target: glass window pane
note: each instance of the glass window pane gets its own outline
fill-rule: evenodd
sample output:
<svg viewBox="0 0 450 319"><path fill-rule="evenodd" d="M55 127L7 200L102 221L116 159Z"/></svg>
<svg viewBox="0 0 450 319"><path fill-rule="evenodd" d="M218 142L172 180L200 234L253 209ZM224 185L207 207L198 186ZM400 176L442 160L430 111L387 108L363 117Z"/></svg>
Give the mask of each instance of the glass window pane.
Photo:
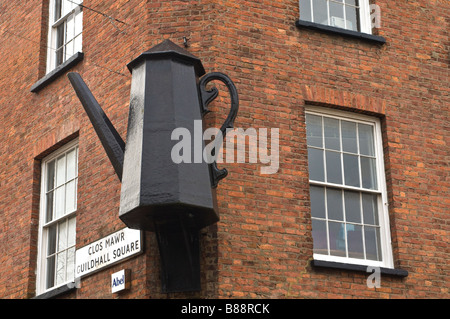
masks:
<svg viewBox="0 0 450 319"><path fill-rule="evenodd" d="M366 255L366 259L374 260L377 261L382 261L380 242L379 228L377 227L373 227L365 226L364 229L365 241Z"/></svg>
<svg viewBox="0 0 450 319"><path fill-rule="evenodd" d="M54 49L57 49L63 46L65 39L65 24L63 23L59 25L58 24L56 31L56 48Z"/></svg>
<svg viewBox="0 0 450 319"><path fill-rule="evenodd" d="M343 154L344 166L344 173L345 185L353 186L358 187L360 186L359 167L358 155Z"/></svg>
<svg viewBox="0 0 450 319"><path fill-rule="evenodd" d="M307 140L307 145L310 146L322 147L322 117L314 115L308 114L306 114L306 118Z"/></svg>
<svg viewBox="0 0 450 319"><path fill-rule="evenodd" d="M332 222L328 222L329 232L330 255L338 256L342 256L345 257L346 255L345 228L345 224L344 223Z"/></svg>
<svg viewBox="0 0 450 319"><path fill-rule="evenodd" d="M53 160L47 164L47 178L46 183L47 181L47 191L52 190L54 187L55 168L55 161Z"/></svg>
<svg viewBox="0 0 450 319"><path fill-rule="evenodd" d="M75 36L81 33L82 31L82 26L83 28L82 21L83 14L81 10L79 13L75 15Z"/></svg>
<svg viewBox="0 0 450 319"><path fill-rule="evenodd" d="M55 8L54 17L54 21L57 21L61 16L61 0L55 0Z"/></svg>
<svg viewBox="0 0 450 319"><path fill-rule="evenodd" d="M56 62L55 61L56 65L57 66L63 63L64 61L64 46L59 49L55 51L57 52L55 53L56 57L55 56Z"/></svg>
<svg viewBox="0 0 450 319"><path fill-rule="evenodd" d="M75 272L74 274L75 264L75 247L73 247L67 250L67 260L66 279L67 281L72 280L75 278Z"/></svg>
<svg viewBox="0 0 450 319"><path fill-rule="evenodd" d="M342 136L342 143L343 151L348 152L355 153L359 152L357 150L356 125L356 123L352 122L344 121L341 122Z"/></svg>
<svg viewBox="0 0 450 319"><path fill-rule="evenodd" d="M68 233L67 246L70 247L75 245L76 243L76 219L77 218L73 217L69 219L68 224Z"/></svg>
<svg viewBox="0 0 450 319"><path fill-rule="evenodd" d="M74 15L70 15L67 19L66 21L67 25L66 34L66 43L74 38L75 26Z"/></svg>
<svg viewBox="0 0 450 319"><path fill-rule="evenodd" d="M66 60L72 56L74 52L74 43L72 40L66 44L65 56L65 60Z"/></svg>
<svg viewBox="0 0 450 319"><path fill-rule="evenodd" d="M56 251L56 225L55 225L48 227L47 246L47 256L54 254Z"/></svg>
<svg viewBox="0 0 450 319"><path fill-rule="evenodd" d="M362 236L362 226L358 225L348 224L346 225L347 233L348 253L348 257L353 258L358 258L363 259L364 257L364 250Z"/></svg>
<svg viewBox="0 0 450 319"><path fill-rule="evenodd" d="M320 220L312 219L312 226L313 248L313 252L315 253L328 255L327 240L326 222L324 220Z"/></svg>
<svg viewBox="0 0 450 319"><path fill-rule="evenodd" d="M326 160L327 178L327 182L330 183L342 184L341 161L341 153L336 152L332 151L326 151Z"/></svg>
<svg viewBox="0 0 450 319"><path fill-rule="evenodd" d="M67 14L68 13L74 8L75 4L71 3L75 1L71 0L63 0L62 3L62 9L63 15Z"/></svg>
<svg viewBox="0 0 450 319"><path fill-rule="evenodd" d="M76 174L76 149L74 149L67 153L67 180L71 180L71 179L75 178Z"/></svg>
<svg viewBox="0 0 450 319"><path fill-rule="evenodd" d="M82 52L82 33L80 34L75 38L74 43L74 54L78 52Z"/></svg>
<svg viewBox="0 0 450 319"><path fill-rule="evenodd" d="M64 283L66 279L66 251L63 251L57 255L56 268L56 285L58 285Z"/></svg>
<svg viewBox="0 0 450 319"><path fill-rule="evenodd" d="M324 132L325 144L325 148L330 149L336 150L340 150L340 137L339 124L339 120L325 117L324 120Z"/></svg>
<svg viewBox="0 0 450 319"><path fill-rule="evenodd" d="M377 189L376 167L376 163L374 158L369 158L361 156L360 161L361 159L361 168L362 186L363 188L372 189Z"/></svg>
<svg viewBox="0 0 450 319"><path fill-rule="evenodd" d="M300 19L303 20L308 21L312 21L311 18L311 1L309 0L300 0Z"/></svg>
<svg viewBox="0 0 450 319"><path fill-rule="evenodd" d="M324 181L324 173L323 154L323 150L308 148L308 158L309 176L310 180L319 181Z"/></svg>
<svg viewBox="0 0 450 319"><path fill-rule="evenodd" d="M56 186L60 186L61 185L66 181L65 170L65 156L63 155L57 159L56 170Z"/></svg>
<svg viewBox="0 0 450 319"><path fill-rule="evenodd" d="M325 218L325 195L324 193L325 187L312 186L310 187L311 209L311 213L312 217L323 218Z"/></svg>
<svg viewBox="0 0 450 319"><path fill-rule="evenodd" d="M369 125L358 123L359 140L360 154L365 155L371 156L375 156L374 142L373 127Z"/></svg>
<svg viewBox="0 0 450 319"><path fill-rule="evenodd" d="M52 257L47 258L47 262L46 264L47 268L46 277L46 287L47 289L52 287L54 286L55 268L55 255L51 256Z"/></svg>
<svg viewBox="0 0 450 319"><path fill-rule="evenodd" d="M58 251L60 251L66 249L67 245L67 222L66 220L58 224Z"/></svg>
<svg viewBox="0 0 450 319"><path fill-rule="evenodd" d="M363 192L362 197L363 215L364 223L367 224L375 225L379 225L378 218L377 198L378 196L374 194L364 194Z"/></svg>
<svg viewBox="0 0 450 319"><path fill-rule="evenodd" d="M359 9L355 7L348 6L347 5L345 9L346 11L346 29L352 30L355 31L359 31L360 27L359 26Z"/></svg>
<svg viewBox="0 0 450 319"><path fill-rule="evenodd" d="M56 219L64 215L65 211L64 203L65 201L65 188L66 187L62 186L58 188L57 187L55 194L56 197L55 202L55 219Z"/></svg>
<svg viewBox="0 0 450 319"><path fill-rule="evenodd" d="M47 200L46 201L46 219L45 221L46 223L51 221L52 219L53 221L54 200L54 192L52 191L46 195Z"/></svg>
<svg viewBox="0 0 450 319"><path fill-rule="evenodd" d="M344 190L345 211L346 221L349 222L361 223L360 197L360 193L358 192Z"/></svg>
<svg viewBox="0 0 450 319"><path fill-rule="evenodd" d="M343 210L342 195L342 191L337 189L329 188L326 189L327 203L328 219L337 220L343 221Z"/></svg>
<svg viewBox="0 0 450 319"><path fill-rule="evenodd" d="M358 4L357 2L358 2L357 0L345 0L345 3L348 4L355 6L359 5Z"/></svg>
<svg viewBox="0 0 450 319"><path fill-rule="evenodd" d="M76 210L76 190L75 186L76 182L77 181L73 180L72 181L66 184L66 190L65 209L65 213L67 214Z"/></svg>
<svg viewBox="0 0 450 319"><path fill-rule="evenodd" d="M314 0L313 3L313 18L314 18L313 22L328 25L328 17L327 0Z"/></svg>
<svg viewBox="0 0 450 319"><path fill-rule="evenodd" d="M341 28L345 28L344 11L344 6L345 5L331 1L329 2L330 18L330 26L338 27Z"/></svg>

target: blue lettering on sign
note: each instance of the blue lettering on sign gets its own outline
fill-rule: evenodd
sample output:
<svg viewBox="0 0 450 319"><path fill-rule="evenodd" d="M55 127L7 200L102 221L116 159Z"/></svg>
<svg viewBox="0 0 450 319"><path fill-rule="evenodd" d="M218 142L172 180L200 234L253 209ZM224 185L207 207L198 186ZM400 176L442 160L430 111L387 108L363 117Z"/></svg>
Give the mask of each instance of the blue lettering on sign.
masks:
<svg viewBox="0 0 450 319"><path fill-rule="evenodd" d="M124 284L125 282L125 277L124 274L121 278L117 278L117 277L113 279L112 286L112 287L116 287Z"/></svg>

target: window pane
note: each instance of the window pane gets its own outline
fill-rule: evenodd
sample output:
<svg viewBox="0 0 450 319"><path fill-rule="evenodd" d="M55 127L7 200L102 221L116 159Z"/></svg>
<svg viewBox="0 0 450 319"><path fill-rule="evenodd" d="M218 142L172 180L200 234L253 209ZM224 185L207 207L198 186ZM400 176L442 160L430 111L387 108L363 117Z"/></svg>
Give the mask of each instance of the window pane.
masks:
<svg viewBox="0 0 450 319"><path fill-rule="evenodd" d="M300 19L303 20L307 21L311 21L311 1L309 0L300 0Z"/></svg>
<svg viewBox="0 0 450 319"><path fill-rule="evenodd" d="M55 161L53 160L47 164L47 181L46 179L47 185L47 191L52 190L54 187L55 168Z"/></svg>
<svg viewBox="0 0 450 319"><path fill-rule="evenodd" d="M82 52L82 33L81 33L75 38L74 43L74 54L78 52Z"/></svg>
<svg viewBox="0 0 450 319"><path fill-rule="evenodd" d="M64 50L65 30L65 24L63 23L56 28L56 42L54 47L56 56L56 65L59 65L64 62Z"/></svg>
<svg viewBox="0 0 450 319"><path fill-rule="evenodd" d="M55 253L56 251L56 225L52 225L52 226L48 228L47 247L47 256L49 256Z"/></svg>
<svg viewBox="0 0 450 319"><path fill-rule="evenodd" d="M73 150L67 153L67 180L71 180L71 179L75 178L76 174L76 149L73 149Z"/></svg>
<svg viewBox="0 0 450 319"><path fill-rule="evenodd" d="M325 148L330 149L336 150L340 151L340 139L339 124L339 120L324 117L324 132L325 144Z"/></svg>
<svg viewBox="0 0 450 319"><path fill-rule="evenodd" d="M62 47L56 51L56 66L57 66L63 63L64 61L64 46Z"/></svg>
<svg viewBox="0 0 450 319"><path fill-rule="evenodd" d="M339 256L341 256L345 257L346 255L345 231L345 224L343 223L331 222L328 223L329 231L330 251L330 255Z"/></svg>
<svg viewBox="0 0 450 319"><path fill-rule="evenodd" d="M58 25L56 29L56 45L55 49L57 49L63 46L65 39L65 24L63 23L59 25Z"/></svg>
<svg viewBox="0 0 450 319"><path fill-rule="evenodd" d="M314 115L308 114L306 114L307 136L307 145L310 146L322 147L322 117Z"/></svg>
<svg viewBox="0 0 450 319"><path fill-rule="evenodd" d="M327 201L328 219L337 220L343 221L343 210L342 195L342 191L337 189L329 188L327 188L326 191Z"/></svg>
<svg viewBox="0 0 450 319"><path fill-rule="evenodd" d="M358 124L359 138L360 154L365 155L371 156L375 156L374 145L373 127L371 125L361 124L362 123Z"/></svg>
<svg viewBox="0 0 450 319"><path fill-rule="evenodd" d="M66 220L63 222L59 223L58 232L58 251L60 251L66 249L67 245L67 222Z"/></svg>
<svg viewBox="0 0 450 319"><path fill-rule="evenodd" d="M46 264L47 268L46 277L46 287L47 289L52 287L54 286L55 268L55 255L51 256L52 257L47 258L47 262Z"/></svg>
<svg viewBox="0 0 450 319"><path fill-rule="evenodd" d="M52 191L46 195L47 200L46 201L46 219L45 221L46 223L51 221L52 219L53 221L54 200L54 192Z"/></svg>
<svg viewBox="0 0 450 319"><path fill-rule="evenodd" d="M66 274L66 251L63 251L57 255L56 270L56 283L57 285L61 284L65 282Z"/></svg>
<svg viewBox="0 0 450 319"><path fill-rule="evenodd" d="M76 208L76 186L75 188L76 182L77 181L73 180L67 184L66 187L66 192L65 209L65 213L67 214L74 211Z"/></svg>
<svg viewBox="0 0 450 319"><path fill-rule="evenodd" d="M345 209L346 221L349 222L361 223L360 199L360 193L358 192L349 191L345 190L344 193Z"/></svg>
<svg viewBox="0 0 450 319"><path fill-rule="evenodd" d="M69 219L68 224L68 233L67 246L70 247L75 245L76 243L76 219L77 218L73 217Z"/></svg>
<svg viewBox="0 0 450 319"><path fill-rule="evenodd" d="M54 21L57 21L61 16L61 0L55 0L55 8Z"/></svg>
<svg viewBox="0 0 450 319"><path fill-rule="evenodd" d="M328 16L327 1L325 0L314 0L313 3L313 16L314 20L313 21L317 23L324 24L328 25Z"/></svg>
<svg viewBox="0 0 450 319"><path fill-rule="evenodd" d="M66 42L67 42L73 39L75 34L74 35L75 29L75 25L74 16L73 14L69 16L66 21L67 25L66 34Z"/></svg>
<svg viewBox="0 0 450 319"><path fill-rule="evenodd" d="M336 152L332 151L326 151L326 160L327 178L327 182L330 183L342 184L341 162L341 153Z"/></svg>
<svg viewBox="0 0 450 319"><path fill-rule="evenodd" d="M356 0L345 0L345 3L348 4L355 6L359 5L358 4L358 1Z"/></svg>
<svg viewBox="0 0 450 319"><path fill-rule="evenodd" d="M324 181L324 172L323 155L323 151L318 149L308 148L308 156L309 176L310 180L320 181Z"/></svg>
<svg viewBox="0 0 450 319"><path fill-rule="evenodd" d="M381 249L379 240L380 240L379 232L379 228L375 227L364 226L364 231L365 237L366 259L380 261L382 260L381 253Z"/></svg>
<svg viewBox="0 0 450 319"><path fill-rule="evenodd" d="M67 250L67 259L66 280L72 280L76 277L74 276L75 260L75 247L74 247Z"/></svg>
<svg viewBox="0 0 450 319"><path fill-rule="evenodd" d="M348 224L346 225L347 231L348 254L348 257L353 258L364 258L364 252L362 236L362 226L358 225Z"/></svg>
<svg viewBox="0 0 450 319"><path fill-rule="evenodd" d="M347 5L345 9L346 11L346 20L347 25L346 28L350 30L359 31L359 9L354 7L348 6Z"/></svg>
<svg viewBox="0 0 450 319"><path fill-rule="evenodd" d="M66 45L65 56L65 60L66 60L71 57L74 53L74 43L72 39L71 41L69 41Z"/></svg>
<svg viewBox="0 0 450 319"><path fill-rule="evenodd" d="M377 197L377 195L371 194L364 194L363 192L362 197L363 215L364 223L367 224L375 225L379 225L378 218Z"/></svg>
<svg viewBox="0 0 450 319"><path fill-rule="evenodd" d="M312 219L312 225L313 247L313 251L314 253L323 254L328 254L327 242L327 238L326 223L324 220L320 220Z"/></svg>
<svg viewBox="0 0 450 319"><path fill-rule="evenodd" d="M324 187L312 186L310 187L311 209L311 213L312 217L323 218L325 218L325 200Z"/></svg>
<svg viewBox="0 0 450 319"><path fill-rule="evenodd" d="M355 153L359 152L357 150L356 125L356 123L352 122L344 121L341 122L342 136L342 143L343 151L348 152Z"/></svg>
<svg viewBox="0 0 450 319"><path fill-rule="evenodd" d="M68 13L74 8L75 4L71 3L75 1L71 0L63 0L62 3L62 8L63 6L62 12L63 10L63 15L67 14Z"/></svg>
<svg viewBox="0 0 450 319"><path fill-rule="evenodd" d="M330 18L330 25L335 27L344 28L345 28L344 12L344 8L343 4L336 3L332 1L329 2Z"/></svg>
<svg viewBox="0 0 450 319"><path fill-rule="evenodd" d="M57 189L56 190L55 194L56 198L55 203L56 201L55 208L55 219L59 218L63 216L65 212L64 201L65 203L65 188L66 187L62 186Z"/></svg>
<svg viewBox="0 0 450 319"><path fill-rule="evenodd" d="M359 170L359 165L358 156L356 155L343 154L344 166L344 174L345 184L351 186L359 187L360 185Z"/></svg>
<svg viewBox="0 0 450 319"><path fill-rule="evenodd" d="M65 170L65 157L64 155L62 156L57 159L56 169L57 167L56 174L56 186L60 186L61 185L66 181Z"/></svg>
<svg viewBox="0 0 450 319"><path fill-rule="evenodd" d="M81 33L82 31L82 26L83 28L82 21L83 14L81 10L79 13L75 15L75 36Z"/></svg>
<svg viewBox="0 0 450 319"><path fill-rule="evenodd" d="M360 161L361 159L361 168L362 182L362 186L363 188L372 189L377 189L376 168L376 163L374 158L369 158L361 156Z"/></svg>

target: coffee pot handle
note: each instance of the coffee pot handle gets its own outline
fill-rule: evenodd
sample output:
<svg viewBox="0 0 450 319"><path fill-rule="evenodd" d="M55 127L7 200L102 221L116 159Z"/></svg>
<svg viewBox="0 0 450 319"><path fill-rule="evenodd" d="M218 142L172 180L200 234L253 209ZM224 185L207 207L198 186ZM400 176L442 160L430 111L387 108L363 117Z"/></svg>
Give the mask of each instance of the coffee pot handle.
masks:
<svg viewBox="0 0 450 319"><path fill-rule="evenodd" d="M213 80L218 80L224 83L227 87L229 91L231 102L231 109L225 121L220 128L222 135L222 139L219 140L215 139L213 143L215 143L211 153L214 157L217 151L220 147L227 132L227 129L230 129L234 127L234 122L238 112L239 106L239 100L237 90L231 79L225 74L217 72L212 72L203 76L199 82L199 89L201 100L201 112L202 118L209 112L208 105L217 97L219 92L217 88L213 87L209 90L206 89L206 85ZM216 159L213 162L209 164L211 183L212 188L216 188L219 181L227 176L228 172L226 168L218 169Z"/></svg>

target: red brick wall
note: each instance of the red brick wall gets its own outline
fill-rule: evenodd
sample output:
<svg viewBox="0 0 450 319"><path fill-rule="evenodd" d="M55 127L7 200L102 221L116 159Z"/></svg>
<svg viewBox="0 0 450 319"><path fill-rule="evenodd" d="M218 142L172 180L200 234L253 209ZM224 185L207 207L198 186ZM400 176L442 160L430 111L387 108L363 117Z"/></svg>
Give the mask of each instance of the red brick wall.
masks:
<svg viewBox="0 0 450 319"><path fill-rule="evenodd" d="M172 297L230 297L349 298L364 297L387 298L448 298L448 201L449 60L448 21L450 7L447 1L375 1L381 8L382 25L378 32L388 41L383 45L297 28L295 22L299 16L298 1L227 1L209 0L187 1L109 1L85 0L84 4L124 22L111 22L105 17L85 9L83 39L84 60L72 69L80 73L124 139L126 135L131 77L125 64L167 37L181 46L183 36L189 38L189 51L201 59L207 72L219 71L231 76L239 91L240 109L235 127L280 128L280 169L276 175L260 175L259 170L263 164L219 164L228 168L229 176L219 184L218 193L221 221L201 231L202 292L168 295ZM78 136L80 145L77 226L77 248L124 227L118 217L120 184L95 132L64 75L36 94L28 90L45 72L47 0L22 2L2 1L0 7L0 177L0 298L24 298L34 296L39 199L40 159L72 137ZM321 270L311 267L312 247L304 117L304 107L307 103L362 112L380 117L382 121L394 265L410 272L407 278L382 276L381 288L371 289L366 286L367 274L329 269ZM166 298L160 292L159 255L154 234L145 235L145 253L124 263L84 278L77 292L69 294L68 298ZM112 296L108 284L112 273L123 268L132 269L132 288L128 293ZM208 124L219 126L229 108L226 93L222 90L221 98L213 102Z"/></svg>

